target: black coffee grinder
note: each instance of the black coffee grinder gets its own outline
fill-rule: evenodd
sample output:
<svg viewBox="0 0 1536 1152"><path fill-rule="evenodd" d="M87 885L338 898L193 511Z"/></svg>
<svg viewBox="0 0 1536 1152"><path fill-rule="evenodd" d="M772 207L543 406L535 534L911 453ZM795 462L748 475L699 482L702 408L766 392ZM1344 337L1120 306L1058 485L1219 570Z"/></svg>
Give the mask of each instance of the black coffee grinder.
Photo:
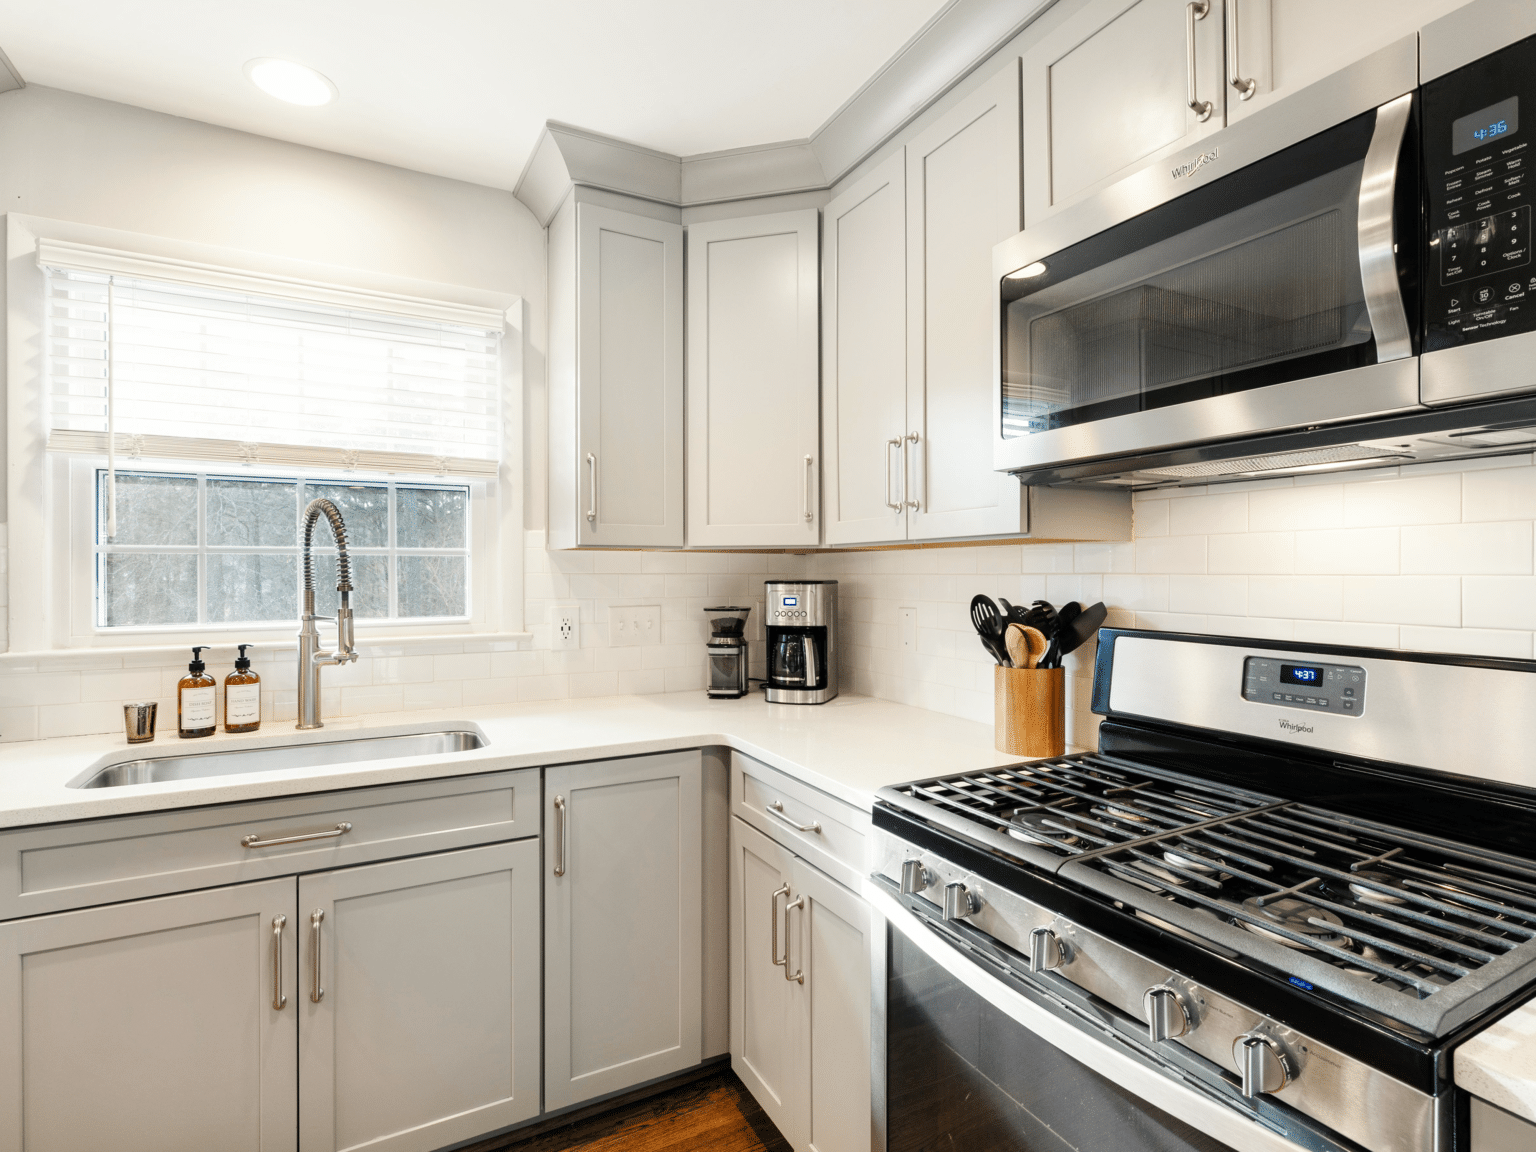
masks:
<svg viewBox="0 0 1536 1152"><path fill-rule="evenodd" d="M707 695L711 698L733 699L746 696L749 684L748 676L749 654L744 630L752 607L721 606L704 608L712 630L707 643L708 665Z"/></svg>

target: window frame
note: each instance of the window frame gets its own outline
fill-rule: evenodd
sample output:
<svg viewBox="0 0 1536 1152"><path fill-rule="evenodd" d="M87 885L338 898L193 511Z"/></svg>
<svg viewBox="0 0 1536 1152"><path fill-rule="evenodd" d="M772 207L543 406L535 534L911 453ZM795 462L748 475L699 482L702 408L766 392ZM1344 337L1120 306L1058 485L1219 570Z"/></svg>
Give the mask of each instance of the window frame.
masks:
<svg viewBox="0 0 1536 1152"><path fill-rule="evenodd" d="M47 453L48 395L44 275L36 260L40 238L135 252L145 258L261 275L323 298L327 289L367 292L409 301L440 300L501 310L505 318L500 362L502 460L495 478L440 478L470 486L471 616L459 622L358 621L358 642L386 655L429 649L431 639L528 640L524 617L523 398L529 304L517 295L272 256L13 213L6 216L7 453L6 508L8 651L17 653L182 647L192 635L215 646L244 642L292 646L295 630L291 624L226 625L221 623L108 629L94 627L93 470L105 465L105 455ZM117 465L123 470L240 474L241 468L207 467L214 462L130 457L119 450ZM435 482L439 478L423 473L388 473L358 470L343 479ZM275 476L289 469L261 467L252 471Z"/></svg>

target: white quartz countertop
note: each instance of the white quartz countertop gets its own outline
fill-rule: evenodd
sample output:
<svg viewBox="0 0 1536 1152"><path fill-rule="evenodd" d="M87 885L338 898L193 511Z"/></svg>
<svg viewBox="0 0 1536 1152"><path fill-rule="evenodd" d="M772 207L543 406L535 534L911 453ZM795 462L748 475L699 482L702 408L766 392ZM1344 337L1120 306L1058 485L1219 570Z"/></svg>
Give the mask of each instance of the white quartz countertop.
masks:
<svg viewBox="0 0 1536 1152"><path fill-rule="evenodd" d="M1470 1093L1536 1124L1536 999L1512 1012L1459 1047L1454 1054L1454 1078L1457 1085Z"/></svg>
<svg viewBox="0 0 1536 1152"><path fill-rule="evenodd" d="M716 745L725 745L787 772L815 788L868 810L879 787L908 780L1018 761L994 750L991 726L868 697L844 695L820 706L768 704L757 694L738 700L710 700L699 692L411 712L408 719L397 714L332 720L319 732L299 733L290 722L264 723L259 733L184 740L163 731L154 742L130 747L121 735L62 738L0 746L0 828L77 820ZM69 787L69 783L97 767L123 760L455 727L476 727L488 741L485 748L465 752L101 788Z"/></svg>

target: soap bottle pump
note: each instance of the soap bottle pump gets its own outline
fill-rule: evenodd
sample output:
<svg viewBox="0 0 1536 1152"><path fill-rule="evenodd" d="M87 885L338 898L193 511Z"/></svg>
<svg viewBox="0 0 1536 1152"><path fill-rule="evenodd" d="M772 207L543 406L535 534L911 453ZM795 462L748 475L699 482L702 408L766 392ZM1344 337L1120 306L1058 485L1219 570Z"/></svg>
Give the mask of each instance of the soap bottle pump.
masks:
<svg viewBox="0 0 1536 1152"><path fill-rule="evenodd" d="M251 670L251 660L245 653L251 644L240 644L234 670L224 680L225 712L224 728L227 733L244 733L257 731L260 726L260 676Z"/></svg>
<svg viewBox="0 0 1536 1152"><path fill-rule="evenodd" d="M183 738L212 736L217 730L216 709L216 679L206 673L200 654L207 646L193 647L193 658L188 667L189 674L178 682L178 722L179 736Z"/></svg>

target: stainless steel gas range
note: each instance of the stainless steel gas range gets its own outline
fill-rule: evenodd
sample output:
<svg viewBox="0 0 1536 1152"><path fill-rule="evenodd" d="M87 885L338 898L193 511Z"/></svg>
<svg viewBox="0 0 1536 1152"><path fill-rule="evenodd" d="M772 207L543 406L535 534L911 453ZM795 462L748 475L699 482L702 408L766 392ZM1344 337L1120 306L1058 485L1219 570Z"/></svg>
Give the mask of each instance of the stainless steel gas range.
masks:
<svg viewBox="0 0 1536 1152"><path fill-rule="evenodd" d="M924 780L881 790L875 811L876 867L865 893L887 920L884 1133L889 1152L934 1147L1105 1150L1305 1149L1438 1152L1469 1148L1469 1104L1451 1080L1455 1047L1536 989L1536 663L1200 636L1105 630L1097 654L1093 709L1105 716L1098 752Z"/></svg>

